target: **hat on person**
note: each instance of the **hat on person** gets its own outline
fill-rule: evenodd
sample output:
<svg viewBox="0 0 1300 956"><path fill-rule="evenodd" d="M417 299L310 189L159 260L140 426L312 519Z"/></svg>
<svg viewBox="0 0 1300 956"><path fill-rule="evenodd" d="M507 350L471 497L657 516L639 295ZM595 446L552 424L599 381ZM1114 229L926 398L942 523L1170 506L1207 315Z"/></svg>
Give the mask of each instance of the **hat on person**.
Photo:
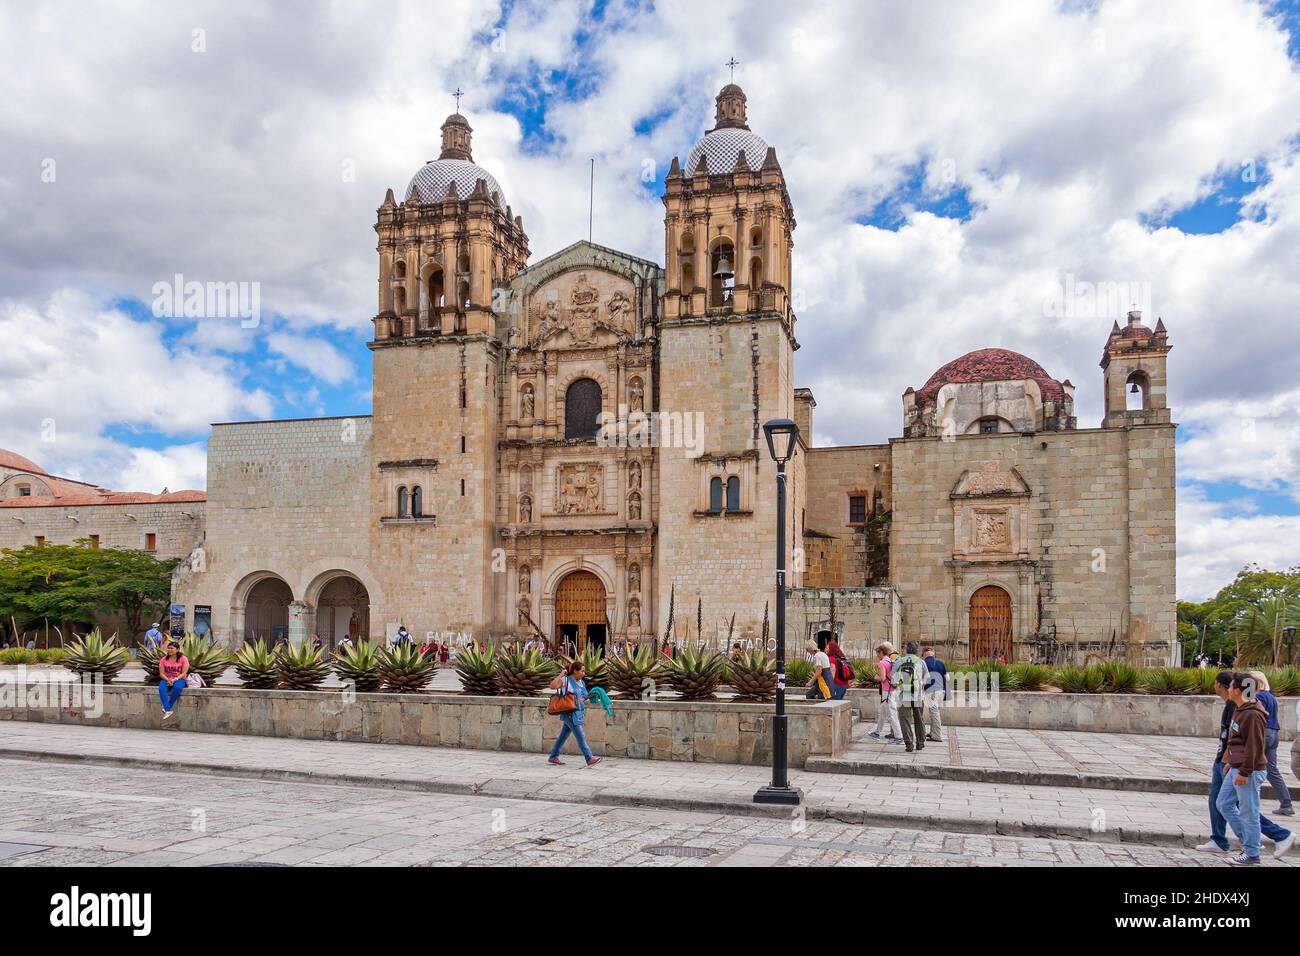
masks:
<svg viewBox="0 0 1300 956"><path fill-rule="evenodd" d="M816 641L810 638L806 643L806 649L810 652L817 652L819 648Z"/></svg>
<svg viewBox="0 0 1300 956"><path fill-rule="evenodd" d="M153 622L151 626L151 627L156 628L160 626L159 622Z"/></svg>

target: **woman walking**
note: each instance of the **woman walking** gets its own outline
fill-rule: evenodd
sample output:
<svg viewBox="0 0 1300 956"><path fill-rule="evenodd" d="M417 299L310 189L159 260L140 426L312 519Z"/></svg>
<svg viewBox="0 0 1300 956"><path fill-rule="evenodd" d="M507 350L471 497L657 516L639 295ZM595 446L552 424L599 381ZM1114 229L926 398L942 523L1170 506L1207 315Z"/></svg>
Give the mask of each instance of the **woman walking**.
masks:
<svg viewBox="0 0 1300 956"><path fill-rule="evenodd" d="M558 712L562 723L561 730L549 755L548 763L555 765L564 765L559 756L565 742L571 734L576 740L588 766L593 766L602 760L601 756L593 756L586 739L583 727L587 700L589 692L584 680L585 668L581 661L573 660L566 665L562 673L551 682L550 687L558 691L548 710L553 713ZM571 696L571 701L564 699Z"/></svg>
<svg viewBox="0 0 1300 956"><path fill-rule="evenodd" d="M159 662L159 693L163 709L163 720L171 718L174 708L187 684L187 679L189 672L189 660L180 653L178 645L170 640L165 646L164 655Z"/></svg>

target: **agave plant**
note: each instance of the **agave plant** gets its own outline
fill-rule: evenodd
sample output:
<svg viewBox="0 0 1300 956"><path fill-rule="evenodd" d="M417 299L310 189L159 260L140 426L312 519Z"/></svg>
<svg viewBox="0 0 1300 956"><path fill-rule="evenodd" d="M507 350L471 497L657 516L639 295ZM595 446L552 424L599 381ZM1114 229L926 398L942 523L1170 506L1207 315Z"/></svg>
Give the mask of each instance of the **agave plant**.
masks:
<svg viewBox="0 0 1300 956"><path fill-rule="evenodd" d="M223 648L215 644L209 637L195 634L187 634L182 642L180 648L181 654L188 659L190 671L198 673L206 685L212 686L230 664L230 654ZM152 672L156 673L157 664Z"/></svg>
<svg viewBox="0 0 1300 956"><path fill-rule="evenodd" d="M736 693L736 700L764 702L772 700L775 695L777 681L776 662L775 657L762 649L740 652L727 663L727 681Z"/></svg>
<svg viewBox="0 0 1300 956"><path fill-rule="evenodd" d="M648 686L647 681L652 685L660 674L660 660L649 646L639 646L632 652L614 656L607 659L606 663L609 685L623 699L633 699L640 698Z"/></svg>
<svg viewBox="0 0 1300 956"><path fill-rule="evenodd" d="M485 696L495 696L499 692L495 667L495 650L490 644L482 651L472 645L457 651L455 669L460 679L464 693L468 695Z"/></svg>
<svg viewBox="0 0 1300 956"><path fill-rule="evenodd" d="M159 674L159 663L162 656L162 644L151 644L147 642L138 646L137 661L144 670L146 675L146 679L157 679Z"/></svg>
<svg viewBox="0 0 1300 956"><path fill-rule="evenodd" d="M710 699L714 697L717 689L722 680L725 661L721 655L710 649L698 649L686 647L674 657L663 661L664 679L683 699L692 700Z"/></svg>
<svg viewBox="0 0 1300 956"><path fill-rule="evenodd" d="M1293 696L1300 692L1300 669L1293 666L1266 669L1265 673L1268 679L1272 693L1276 696Z"/></svg>
<svg viewBox="0 0 1300 956"><path fill-rule="evenodd" d="M381 687L383 680L378 649L368 641L361 640L350 646L346 645L336 652L332 666L337 677L344 683L351 682L358 693L376 692Z"/></svg>
<svg viewBox="0 0 1300 956"><path fill-rule="evenodd" d="M1024 663L1009 666L1016 689L1027 691L1037 691L1042 689L1050 680L1052 672L1050 667L1041 664Z"/></svg>
<svg viewBox="0 0 1300 956"><path fill-rule="evenodd" d="M79 674L100 674L105 685L111 683L129 661L129 652L124 648L119 646L115 635L105 638L97 627L69 646L62 665Z"/></svg>
<svg viewBox="0 0 1300 956"><path fill-rule="evenodd" d="M878 664L874 661L863 659L855 659L850 662L854 673L853 686L862 688L879 686L880 681Z"/></svg>
<svg viewBox="0 0 1300 956"><path fill-rule="evenodd" d="M599 647L589 645L587 649L582 652L575 658L561 657L561 661L566 664L573 660L579 661L584 666L584 680L588 688L599 687L607 691L610 689L609 668L603 650Z"/></svg>
<svg viewBox="0 0 1300 956"><path fill-rule="evenodd" d="M430 654L423 654L413 642L404 642L379 650L378 655L379 668L384 690L397 693L413 693L423 690L433 678L437 668L437 658Z"/></svg>
<svg viewBox="0 0 1300 956"><path fill-rule="evenodd" d="M800 658L786 661L785 670L788 685L792 687L799 687L807 685L812 679L813 673L813 662Z"/></svg>
<svg viewBox="0 0 1300 956"><path fill-rule="evenodd" d="M555 661L547 658L535 649L507 651L496 656L494 668L499 693L508 696L534 696L549 684L559 672L561 666Z"/></svg>
<svg viewBox="0 0 1300 956"><path fill-rule="evenodd" d="M233 657L232 662L237 674L245 687L252 689L270 689L275 687L278 681L278 651L267 646L265 639L259 638L253 643L246 643Z"/></svg>
<svg viewBox="0 0 1300 956"><path fill-rule="evenodd" d="M1206 695L1214 694L1214 688L1217 678L1218 670L1212 667L1205 668L1196 668L1193 672L1197 686L1196 693Z"/></svg>
<svg viewBox="0 0 1300 956"><path fill-rule="evenodd" d="M1103 663L1099 665L1104 676L1104 691L1111 693L1133 693L1139 688L1140 672L1137 668L1125 661L1117 660Z"/></svg>
<svg viewBox="0 0 1300 956"><path fill-rule="evenodd" d="M1068 665L1057 669L1052 679L1052 683L1066 693L1101 693L1105 687L1105 674L1099 665L1091 664L1086 666Z"/></svg>
<svg viewBox="0 0 1300 956"><path fill-rule="evenodd" d="M315 690L330 673L330 664L321 649L315 648L308 640L295 645L290 644L282 648L277 658L276 665L279 686L284 689L295 690Z"/></svg>
<svg viewBox="0 0 1300 956"><path fill-rule="evenodd" d="M1199 678L1187 670L1180 668L1152 668L1141 672L1138 685L1146 692L1152 694L1175 695L1196 693L1201 688Z"/></svg>

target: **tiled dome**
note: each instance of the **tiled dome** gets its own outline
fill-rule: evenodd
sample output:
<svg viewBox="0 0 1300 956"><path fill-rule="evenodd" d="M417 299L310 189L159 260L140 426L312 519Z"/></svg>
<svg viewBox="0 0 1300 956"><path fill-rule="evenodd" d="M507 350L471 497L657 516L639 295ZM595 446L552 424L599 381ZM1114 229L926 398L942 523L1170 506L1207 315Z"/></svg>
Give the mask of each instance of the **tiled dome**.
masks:
<svg viewBox="0 0 1300 956"><path fill-rule="evenodd" d="M0 447L0 467L38 475L46 475L45 471L29 459L15 452Z"/></svg>
<svg viewBox="0 0 1300 956"><path fill-rule="evenodd" d="M702 156L707 158L708 171L713 174L728 173L734 169L740 152L744 150L748 167L755 172L760 170L767 154L768 143L759 136L746 128L725 127L712 130L696 143L688 155L684 169L685 176L693 175Z"/></svg>
<svg viewBox="0 0 1300 956"><path fill-rule="evenodd" d="M1024 355L1010 350L998 348L987 348L968 353L946 364L933 374L917 394L917 404L922 405L932 404L943 385L996 381L1010 381L1033 380L1039 385L1043 400L1061 400L1065 396L1062 384L1050 376L1038 363Z"/></svg>
<svg viewBox="0 0 1300 956"><path fill-rule="evenodd" d="M480 178L484 180L489 193L504 207L505 203L504 193L492 174L482 167L470 161L457 159L440 159L429 162L416 173L406 191L405 199L428 203L439 202L447 197L452 182L456 183L459 199L467 199Z"/></svg>

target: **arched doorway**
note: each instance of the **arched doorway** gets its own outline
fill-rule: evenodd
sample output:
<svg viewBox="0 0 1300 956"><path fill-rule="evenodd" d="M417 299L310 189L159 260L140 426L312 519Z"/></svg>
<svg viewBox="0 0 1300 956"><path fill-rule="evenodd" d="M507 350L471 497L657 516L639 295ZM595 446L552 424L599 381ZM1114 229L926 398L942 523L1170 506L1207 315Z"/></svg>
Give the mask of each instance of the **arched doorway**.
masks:
<svg viewBox="0 0 1300 956"><path fill-rule="evenodd" d="M282 639L287 640L289 635L289 605L294 599L289 585L280 578L271 576L263 579L254 585L249 592L245 604L244 629L243 639L248 642L263 638L269 643L274 643Z"/></svg>
<svg viewBox="0 0 1300 956"><path fill-rule="evenodd" d="M607 628L606 617L606 590L598 576L590 571L579 570L569 574L560 581L555 593L555 639L562 648L567 642L582 651L592 646L604 648Z"/></svg>
<svg viewBox="0 0 1300 956"><path fill-rule="evenodd" d="M1002 588L992 584L978 588L971 596L969 604L969 655L971 661L1000 657L1009 663L1012 659L1012 611L1010 594Z"/></svg>
<svg viewBox="0 0 1300 956"><path fill-rule="evenodd" d="M368 591L362 583L351 575L344 574L330 580L321 591L317 603L315 626L315 633L321 637L325 646L332 651L345 636L356 638L370 638L369 610L370 602Z"/></svg>

